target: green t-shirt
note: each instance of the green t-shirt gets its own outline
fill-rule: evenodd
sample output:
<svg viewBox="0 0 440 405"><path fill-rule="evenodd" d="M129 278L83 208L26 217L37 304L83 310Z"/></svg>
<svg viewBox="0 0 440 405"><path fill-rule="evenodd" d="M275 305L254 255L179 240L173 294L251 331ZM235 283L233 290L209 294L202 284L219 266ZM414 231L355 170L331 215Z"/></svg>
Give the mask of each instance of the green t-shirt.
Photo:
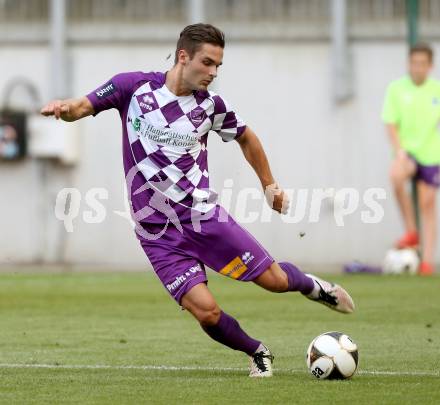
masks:
<svg viewBox="0 0 440 405"><path fill-rule="evenodd" d="M394 81L389 85L387 90L382 113L382 119L387 124L395 124L398 130L400 140L402 148L408 152L419 162L424 165L440 165L440 81L429 78L420 86L415 85L408 75L402 78Z"/></svg>

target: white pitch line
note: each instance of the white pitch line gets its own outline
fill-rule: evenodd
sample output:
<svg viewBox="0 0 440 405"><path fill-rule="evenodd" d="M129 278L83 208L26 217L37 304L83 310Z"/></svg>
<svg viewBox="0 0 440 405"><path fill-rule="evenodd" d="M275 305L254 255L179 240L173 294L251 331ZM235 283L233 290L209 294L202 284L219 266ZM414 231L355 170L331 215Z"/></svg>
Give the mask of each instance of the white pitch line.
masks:
<svg viewBox="0 0 440 405"><path fill-rule="evenodd" d="M41 364L0 364L0 369L3 368L24 368L61 369L73 369L110 370L152 370L175 371L218 371L222 372L229 371L247 371L247 368L239 368L229 367L231 368L192 366L177 366L155 365L145 365L141 366L131 365L67 365ZM369 370L359 370L358 374L364 375L397 376L427 376L440 377L440 372L432 371L423 371L405 372L391 371ZM274 372L293 373L306 373L306 369L279 369L275 368Z"/></svg>
<svg viewBox="0 0 440 405"><path fill-rule="evenodd" d="M440 377L440 372L432 371L433 372L427 371L416 371L412 372L410 371L406 372L388 371L381 371L363 370L359 370L358 372L359 374L376 375L380 375L384 376L388 375L393 376L427 376Z"/></svg>
<svg viewBox="0 0 440 405"><path fill-rule="evenodd" d="M153 370L176 371L243 371L248 369L242 368L226 368L187 366L176 366L154 365L145 365L141 366L131 365L67 365L45 364L0 364L0 368L35 368L58 369L103 369L126 370Z"/></svg>

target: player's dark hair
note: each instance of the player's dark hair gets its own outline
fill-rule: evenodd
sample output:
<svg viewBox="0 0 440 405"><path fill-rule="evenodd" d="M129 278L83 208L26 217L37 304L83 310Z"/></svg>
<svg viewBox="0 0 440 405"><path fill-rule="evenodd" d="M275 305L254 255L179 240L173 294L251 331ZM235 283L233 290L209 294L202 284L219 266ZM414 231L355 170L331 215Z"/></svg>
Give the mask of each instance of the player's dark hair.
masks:
<svg viewBox="0 0 440 405"><path fill-rule="evenodd" d="M220 30L212 25L208 24L199 23L197 24L193 24L185 27L181 33L177 43L175 54L175 64L177 64L179 50L184 49L189 55L191 59L204 43L220 46L221 48L225 48L225 40L224 33Z"/></svg>
<svg viewBox="0 0 440 405"><path fill-rule="evenodd" d="M410 47L409 54L410 58L413 54L418 53L425 53L428 57L430 62L433 62L434 57L434 53L433 50L430 45L429 45L425 43L418 43Z"/></svg>

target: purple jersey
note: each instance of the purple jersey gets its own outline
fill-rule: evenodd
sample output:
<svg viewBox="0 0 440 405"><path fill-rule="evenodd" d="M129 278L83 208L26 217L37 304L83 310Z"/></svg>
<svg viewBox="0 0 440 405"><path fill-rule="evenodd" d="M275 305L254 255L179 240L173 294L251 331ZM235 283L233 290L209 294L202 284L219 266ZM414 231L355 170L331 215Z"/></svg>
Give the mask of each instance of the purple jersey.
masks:
<svg viewBox="0 0 440 405"><path fill-rule="evenodd" d="M184 221L191 217L191 210L206 212L215 207L215 194L209 187L209 179L207 157L207 138L210 130L217 132L225 142L235 139L245 131L245 124L228 105L222 97L210 91L194 91L191 95L178 97L171 92L165 85L166 74L158 72L133 72L119 74L87 96L93 106L95 114L111 108L118 108L122 122L123 138L123 158L128 190L136 222L141 223L166 223L172 216Z"/></svg>

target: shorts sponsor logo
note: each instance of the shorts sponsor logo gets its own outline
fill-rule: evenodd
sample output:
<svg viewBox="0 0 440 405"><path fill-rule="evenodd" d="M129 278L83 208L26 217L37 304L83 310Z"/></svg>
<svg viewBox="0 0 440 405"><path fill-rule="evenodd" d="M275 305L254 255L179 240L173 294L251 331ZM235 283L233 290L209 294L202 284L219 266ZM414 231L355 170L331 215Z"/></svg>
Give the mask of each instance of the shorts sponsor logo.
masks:
<svg viewBox="0 0 440 405"><path fill-rule="evenodd" d="M221 269L219 273L232 278L235 279L239 278L247 269L247 267L244 263L241 258L237 256L235 259L234 259L223 268Z"/></svg>
<svg viewBox="0 0 440 405"><path fill-rule="evenodd" d="M109 83L100 89L95 92L96 96L101 99L109 96L115 92L116 90L116 89L115 85L111 82L109 82Z"/></svg>
<svg viewBox="0 0 440 405"><path fill-rule="evenodd" d="M242 256L242 260L246 265L256 258L249 252L245 252Z"/></svg>
<svg viewBox="0 0 440 405"><path fill-rule="evenodd" d="M190 276L199 272L202 272L202 269L199 264L190 268L186 271L184 275L177 276L173 282L171 283L166 285L166 287L171 293L175 290L185 282Z"/></svg>

